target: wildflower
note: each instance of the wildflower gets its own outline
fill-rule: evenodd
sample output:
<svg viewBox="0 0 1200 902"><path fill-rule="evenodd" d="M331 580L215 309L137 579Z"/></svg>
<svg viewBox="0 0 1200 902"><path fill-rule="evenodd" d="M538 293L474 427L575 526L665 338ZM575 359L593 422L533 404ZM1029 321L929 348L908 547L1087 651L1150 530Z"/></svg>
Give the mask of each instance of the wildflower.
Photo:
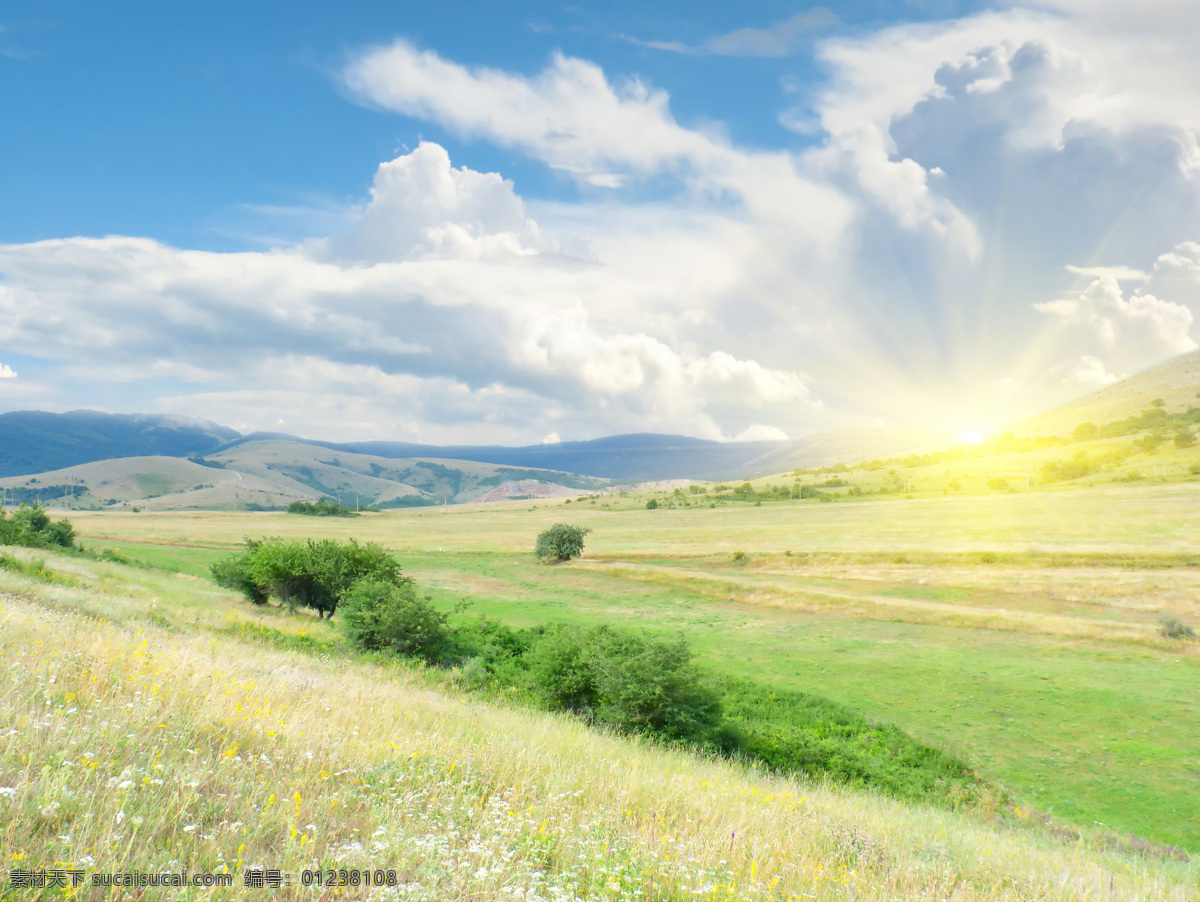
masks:
<svg viewBox="0 0 1200 902"><path fill-rule="evenodd" d="M16 789L13 787L0 787L0 797L12 800L16 793Z"/></svg>

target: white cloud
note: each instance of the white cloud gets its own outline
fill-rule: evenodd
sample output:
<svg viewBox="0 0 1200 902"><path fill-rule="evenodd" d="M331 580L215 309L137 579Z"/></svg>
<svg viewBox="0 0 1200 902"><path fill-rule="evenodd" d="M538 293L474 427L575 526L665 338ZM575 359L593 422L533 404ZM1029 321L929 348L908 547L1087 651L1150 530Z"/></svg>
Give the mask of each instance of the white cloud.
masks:
<svg viewBox="0 0 1200 902"><path fill-rule="evenodd" d="M0 379L10 379L17 378L17 374L8 364L0 364Z"/></svg>
<svg viewBox="0 0 1200 902"><path fill-rule="evenodd" d="M557 444L561 442L560 436L556 432L552 432L543 437L542 444Z"/></svg>
<svg viewBox="0 0 1200 902"><path fill-rule="evenodd" d="M1124 266L1102 266L1082 267L1068 264L1065 269L1073 274L1095 278L1107 276L1118 281L1138 281L1143 282L1149 280L1150 275L1144 271Z"/></svg>
<svg viewBox="0 0 1200 902"><path fill-rule="evenodd" d="M358 56L342 73L346 84L363 99L403 114L434 121L462 136L486 139L502 146L518 148L541 162L588 184L616 189L632 178L664 173L676 175L695 190L708 194L732 193L756 217L784 220L793 231L792 240L831 248L847 225L853 211L838 192L802 174L790 154L741 151L723 137L683 126L671 115L668 95L634 77L614 86L596 64L556 54L547 68L532 78L484 68L469 69L401 41Z"/></svg>
<svg viewBox="0 0 1200 902"><path fill-rule="evenodd" d="M513 192L513 184L495 173L479 173L464 167L454 168L445 149L435 143L423 142L411 153L380 165L376 174L369 203L347 235L313 246L319 254L323 249L336 258L375 262L438 258L471 259L508 254L534 254L545 247L535 223L525 217L523 202Z"/></svg>
<svg viewBox="0 0 1200 902"><path fill-rule="evenodd" d="M1080 384L1105 384L1116 379L1106 369L1102 360L1115 362L1122 370L1133 371L1167 358L1191 350L1197 346L1189 334L1194 319L1192 311L1184 304L1163 300L1148 292L1154 289L1153 281L1126 297L1116 277L1106 273L1096 278L1074 296L1034 305L1036 310L1053 318L1060 334L1058 345L1065 348L1075 347L1083 351L1067 378Z"/></svg>
<svg viewBox="0 0 1200 902"><path fill-rule="evenodd" d="M747 227L723 218L647 208L619 214L592 236L590 256L570 255L543 233L507 180L453 166L442 147L427 144L381 167L370 199L346 233L284 250L223 254L174 249L142 238L66 239L0 247L0 341L69 363L52 370L56 380L147 388L164 380L208 384L208 391L155 399L156 409L196 413L240 427L251 424L255 396L263 414L284 418L291 429L326 435L319 422L336 422L338 433L411 435L409 423L427 440L527 440L543 420L575 436L619 431L672 429L717 438L744 428L748 410L796 419L796 403L814 410L806 379L791 369L769 366L722 342L721 303L740 286L759 245L743 239Z"/></svg>
<svg viewBox="0 0 1200 902"><path fill-rule="evenodd" d="M763 441L788 440L788 435L777 427L761 424L754 424L737 435L733 441Z"/></svg>
<svg viewBox="0 0 1200 902"><path fill-rule="evenodd" d="M638 45L671 52L692 55L709 55L743 57L785 57L793 53L816 33L837 23L839 18L827 8L816 7L795 14L787 19L773 22L765 27L744 27L725 34L708 38L697 46L675 41L642 40L622 35L623 39Z"/></svg>
<svg viewBox="0 0 1200 902"><path fill-rule="evenodd" d="M1090 355L1083 355L1072 365L1068 368L1059 368L1067 371L1062 381L1075 384L1091 390L1102 387L1117 381L1119 377L1107 371L1099 359Z"/></svg>

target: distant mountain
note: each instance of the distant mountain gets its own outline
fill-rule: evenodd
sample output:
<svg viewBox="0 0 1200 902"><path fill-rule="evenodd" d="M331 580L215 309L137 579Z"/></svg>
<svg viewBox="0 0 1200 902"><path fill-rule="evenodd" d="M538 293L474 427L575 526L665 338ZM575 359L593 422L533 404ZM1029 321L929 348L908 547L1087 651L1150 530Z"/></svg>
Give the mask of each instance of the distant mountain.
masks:
<svg viewBox="0 0 1200 902"><path fill-rule="evenodd" d="M1148 368L1088 394L1005 427L1019 437L1052 435L1069 436L1078 425L1089 422L1099 426L1134 416L1151 407L1154 399L1162 399L1166 410L1173 412L1200 406L1200 348Z"/></svg>
<svg viewBox="0 0 1200 902"><path fill-rule="evenodd" d="M0 414L0 476L35 474L104 459L154 455L173 457L201 456L241 436L237 431L203 420L169 415L109 414L84 409L61 414L33 411L22 411Z"/></svg>
<svg viewBox="0 0 1200 902"><path fill-rule="evenodd" d="M343 443L309 440L273 433L243 434L207 421L164 415L118 415L79 410L64 414L24 411L0 415L0 477L37 475L97 461L138 457L212 458L279 483L280 489L298 496L356 490L383 503L395 494L379 485L362 486L363 478L410 485L419 493L469 500L464 494L475 490L475 478L461 462L491 465L479 478L480 494L506 494L499 482L527 480L574 488L597 488L598 480L634 483L676 479L703 480L750 478L840 462L892 455L950 437L935 430L888 430L880 428L849 428L825 430L793 441L720 442L684 436L647 433L611 436L593 440L524 446L447 446L375 441ZM331 453L343 455L348 473L323 472ZM460 475L434 479L435 463ZM266 474L264 454L272 455L273 474ZM514 470L498 481L496 467ZM594 479L566 480L563 474L577 474ZM544 478L534 471L549 471L558 475ZM321 448L325 458L312 457ZM364 454L369 460L351 462Z"/></svg>
<svg viewBox="0 0 1200 902"><path fill-rule="evenodd" d="M56 507L127 509L136 506L149 510L279 508L298 500L312 501L322 497L335 498L348 506L403 507L476 501L573 496L605 488L608 480L527 468L511 468L472 462L380 458L294 441L270 439L236 443L231 449L190 460L163 456L143 456L97 461L29 476L0 477L0 490L8 503L37 502Z"/></svg>
<svg viewBox="0 0 1200 902"><path fill-rule="evenodd" d="M631 483L669 479L711 480L758 477L803 468L898 454L931 442L953 438L946 432L919 429L893 430L872 427L846 428L824 430L797 440L742 442L720 442L683 436L648 433L611 436L593 440L514 447L502 446L442 446L376 441L348 443L308 442L328 449L371 455L382 458L416 458L464 461L574 473ZM230 449L240 443L280 437L254 434L233 442Z"/></svg>

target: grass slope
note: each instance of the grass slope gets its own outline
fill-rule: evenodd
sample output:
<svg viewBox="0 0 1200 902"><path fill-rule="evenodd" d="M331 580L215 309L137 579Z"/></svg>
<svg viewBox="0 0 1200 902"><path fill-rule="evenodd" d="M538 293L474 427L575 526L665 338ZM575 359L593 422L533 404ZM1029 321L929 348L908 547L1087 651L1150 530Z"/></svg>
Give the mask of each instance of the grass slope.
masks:
<svg viewBox="0 0 1200 902"><path fill-rule="evenodd" d="M1098 424L1119 420L1148 408L1154 399L1162 399L1169 409L1185 409L1200 404L1200 350L1195 350L1168 360L1072 401L1007 426L1018 436L1053 435L1068 435L1079 424L1087 422Z"/></svg>
<svg viewBox="0 0 1200 902"><path fill-rule="evenodd" d="M186 563L196 574L219 548L233 548L247 535L320 535L378 541L394 551L441 605L470 600L473 609L519 627L557 619L581 624L606 622L686 633L707 664L730 675L750 675L787 690L814 691L960 754L985 776L1012 788L1022 804L1084 828L1099 820L1111 831L1200 850L1200 657L1195 644L1172 642L1157 635L1160 611L1200 624L1200 569L1194 540L1200 484L1190 483L961 496L941 495L828 504L808 502L649 510L559 503L530 509L527 502L402 512L336 523L266 514L80 514L75 525L96 548L115 540L128 554ZM592 528L584 559L556 567L538 567L529 554L536 533L564 518Z"/></svg>
<svg viewBox="0 0 1200 902"><path fill-rule="evenodd" d="M52 585L0 571L0 693L0 852L9 868L80 868L88 875L125 871L230 873L232 889L191 888L130 893L140 899L259 898L263 892L241 887L246 866L277 867L293 881L273 898L455 899L748 899L884 900L952 897L958 900L1187 900L1200 889L1195 865L1106 851L1100 838L1064 845L1028 817L996 822L768 776L590 732L572 721L477 703L446 686L436 691L420 673L342 654L332 624L252 608L204 582L182 576L56 556L49 561L71 585ZM305 889L300 873L316 866L394 871L395 888Z"/></svg>

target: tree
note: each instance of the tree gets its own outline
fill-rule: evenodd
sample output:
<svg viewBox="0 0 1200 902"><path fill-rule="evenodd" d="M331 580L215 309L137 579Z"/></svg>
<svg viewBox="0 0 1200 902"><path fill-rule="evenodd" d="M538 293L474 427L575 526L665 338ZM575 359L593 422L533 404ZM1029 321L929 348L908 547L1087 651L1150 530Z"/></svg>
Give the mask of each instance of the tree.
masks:
<svg viewBox="0 0 1200 902"><path fill-rule="evenodd" d="M1189 429L1181 429L1175 436L1174 441L1175 445L1180 448L1185 448L1194 445L1196 441L1195 435Z"/></svg>
<svg viewBox="0 0 1200 902"><path fill-rule="evenodd" d="M360 545L354 540L344 543L333 540L284 541L277 538L260 541L247 540L247 550L241 554L217 563L211 569L214 579L219 585L242 592L252 602L262 604L272 595L293 610L298 606L315 608L321 617L332 617L339 603L357 581L368 578L394 585L402 585L406 580L397 561L374 543Z"/></svg>
<svg viewBox="0 0 1200 902"><path fill-rule="evenodd" d="M72 524L64 518L53 522L39 505L29 506L23 504L9 518L6 512L0 509L0 544L33 547L52 547L73 548L75 536Z"/></svg>
<svg viewBox="0 0 1200 902"><path fill-rule="evenodd" d="M1076 427L1072 434L1073 439L1077 441L1091 441L1097 438L1099 433L1098 427L1092 422L1083 423Z"/></svg>
<svg viewBox="0 0 1200 902"><path fill-rule="evenodd" d="M558 523L538 535L535 546L534 553L538 560L560 562L569 560L582 554L584 543L584 538L592 529L563 523Z"/></svg>

